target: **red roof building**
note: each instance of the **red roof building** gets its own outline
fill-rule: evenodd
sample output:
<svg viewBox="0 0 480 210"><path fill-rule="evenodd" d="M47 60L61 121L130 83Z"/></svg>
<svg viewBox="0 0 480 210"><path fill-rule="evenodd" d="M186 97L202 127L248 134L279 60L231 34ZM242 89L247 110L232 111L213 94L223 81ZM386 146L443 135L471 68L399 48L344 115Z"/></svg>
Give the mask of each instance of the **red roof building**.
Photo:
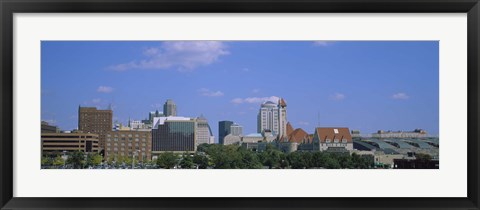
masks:
<svg viewBox="0 0 480 210"><path fill-rule="evenodd" d="M314 149L322 151L326 150L330 148L344 148L348 150L353 150L353 144L352 137L348 128L342 127L320 127L315 129L315 132L313 137Z"/></svg>

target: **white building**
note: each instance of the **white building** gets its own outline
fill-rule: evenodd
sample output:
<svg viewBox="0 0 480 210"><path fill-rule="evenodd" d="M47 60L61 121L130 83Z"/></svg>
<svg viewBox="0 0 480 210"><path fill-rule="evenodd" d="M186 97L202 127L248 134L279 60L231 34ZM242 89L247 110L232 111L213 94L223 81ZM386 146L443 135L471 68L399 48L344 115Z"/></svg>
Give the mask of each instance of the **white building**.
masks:
<svg viewBox="0 0 480 210"><path fill-rule="evenodd" d="M242 136L243 134L243 126L242 126L238 124L235 123L231 125L230 128L231 134L234 136Z"/></svg>
<svg viewBox="0 0 480 210"><path fill-rule="evenodd" d="M145 129L147 128L146 124L138 120L129 120L129 127L134 130L137 129Z"/></svg>
<svg viewBox="0 0 480 210"><path fill-rule="evenodd" d="M228 135L224 137L224 141L223 144L226 145L235 144L239 144L242 140L242 136L235 136L231 134L228 134Z"/></svg>
<svg viewBox="0 0 480 210"><path fill-rule="evenodd" d="M287 136L286 128L287 124L286 111L286 104L283 98L280 98L277 104L273 102L269 101L262 104L257 117L257 132L260 133L265 130L269 130L272 131L273 135L282 137L283 136Z"/></svg>
<svg viewBox="0 0 480 210"><path fill-rule="evenodd" d="M196 119L197 124L196 122L197 130L196 128L197 140L197 145L205 143L210 144L214 143L214 137L212 133L211 129L208 123L208 120L203 116L201 116L197 118Z"/></svg>

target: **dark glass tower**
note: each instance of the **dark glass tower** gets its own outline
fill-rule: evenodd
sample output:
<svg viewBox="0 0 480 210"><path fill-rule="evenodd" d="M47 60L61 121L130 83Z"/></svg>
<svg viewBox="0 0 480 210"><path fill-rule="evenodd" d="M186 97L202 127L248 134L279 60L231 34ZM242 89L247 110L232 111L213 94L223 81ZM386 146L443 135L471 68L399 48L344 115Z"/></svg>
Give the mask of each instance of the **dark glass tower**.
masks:
<svg viewBox="0 0 480 210"><path fill-rule="evenodd" d="M224 137L231 133L231 131L230 126L234 123L231 121L220 121L219 124L219 144L223 144L224 142Z"/></svg>

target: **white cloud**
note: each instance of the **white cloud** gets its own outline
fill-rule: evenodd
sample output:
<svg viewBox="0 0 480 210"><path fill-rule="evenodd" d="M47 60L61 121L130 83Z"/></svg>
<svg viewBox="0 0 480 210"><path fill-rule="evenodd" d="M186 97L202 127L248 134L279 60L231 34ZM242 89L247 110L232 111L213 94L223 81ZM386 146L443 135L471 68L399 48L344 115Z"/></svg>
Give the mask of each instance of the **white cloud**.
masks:
<svg viewBox="0 0 480 210"><path fill-rule="evenodd" d="M97 92L104 93L111 93L113 90L113 88L108 86L100 86L97 88Z"/></svg>
<svg viewBox="0 0 480 210"><path fill-rule="evenodd" d="M331 99L336 100L342 100L346 98L347 97L343 94L339 93L335 93L332 97L331 95Z"/></svg>
<svg viewBox="0 0 480 210"><path fill-rule="evenodd" d="M314 41L313 45L316 46L322 47L324 46L328 46L332 44L334 42L332 41Z"/></svg>
<svg viewBox="0 0 480 210"><path fill-rule="evenodd" d="M255 93L259 93L260 91L260 89L253 89L252 92Z"/></svg>
<svg viewBox="0 0 480 210"><path fill-rule="evenodd" d="M219 91L213 91L206 88L202 88L197 91L203 96L214 97L216 97L223 96L224 94L223 92Z"/></svg>
<svg viewBox="0 0 480 210"><path fill-rule="evenodd" d="M109 67L110 70L121 71L132 69L159 69L176 68L181 71L192 70L197 67L211 64L217 61L221 56L230 54L226 46L223 42L215 41L168 41L163 43L158 47L147 48L143 53L148 58L138 61L133 61L126 63L114 65Z"/></svg>
<svg viewBox="0 0 480 210"><path fill-rule="evenodd" d="M393 94L392 97L394 99L401 100L405 100L409 98L409 96L405 93L395 93L397 94Z"/></svg>
<svg viewBox="0 0 480 210"><path fill-rule="evenodd" d="M271 101L275 103L277 103L280 98L276 96L272 96L268 97L256 97L240 98L236 98L232 100L231 101L231 102L236 104L249 103L262 103L267 101Z"/></svg>

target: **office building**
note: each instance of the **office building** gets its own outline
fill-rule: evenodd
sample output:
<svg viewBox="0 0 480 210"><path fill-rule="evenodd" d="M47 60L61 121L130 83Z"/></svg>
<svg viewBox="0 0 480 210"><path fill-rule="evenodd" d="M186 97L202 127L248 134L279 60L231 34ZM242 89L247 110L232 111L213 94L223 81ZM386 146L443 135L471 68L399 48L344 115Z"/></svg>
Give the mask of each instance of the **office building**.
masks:
<svg viewBox="0 0 480 210"><path fill-rule="evenodd" d="M57 127L58 126L49 125L49 123L44 121L41 121L41 133L58 133L59 131Z"/></svg>
<svg viewBox="0 0 480 210"><path fill-rule="evenodd" d="M117 160L120 158L134 158L141 162L148 160L151 160L151 154L152 134L150 129L137 129L135 130L126 130L112 131L108 132L106 136L105 155L106 160L112 159Z"/></svg>
<svg viewBox="0 0 480 210"><path fill-rule="evenodd" d="M180 117L160 117L158 118L154 118L154 126L152 130L152 156L158 155L159 153L166 152L192 152L196 151L197 134L196 129L196 119L192 118Z"/></svg>
<svg viewBox="0 0 480 210"><path fill-rule="evenodd" d="M58 155L66 152L67 154L76 151L82 151L86 153L99 153L99 135L95 134L79 132L71 133L70 131L65 133L41 133L41 145L42 155Z"/></svg>
<svg viewBox="0 0 480 210"><path fill-rule="evenodd" d="M243 126L242 126L238 124L235 123L231 125L230 128L231 134L234 136L243 136Z"/></svg>
<svg viewBox="0 0 480 210"><path fill-rule="evenodd" d="M203 115L197 118L196 119L196 133L197 139L196 143L197 147L198 145L206 143L207 144L213 144L214 142L214 137L213 137L211 129L208 123L208 121Z"/></svg>
<svg viewBox="0 0 480 210"><path fill-rule="evenodd" d="M98 110L94 107L79 107L78 115L78 130L82 131L85 133L91 133L99 135L99 146L101 151L104 147L104 145L106 134L111 131L113 127L112 123L113 114L112 110Z"/></svg>
<svg viewBox="0 0 480 210"><path fill-rule="evenodd" d="M219 131L218 129L219 135L219 144L224 144L224 137L231 133L231 127L233 124L233 122L231 121L220 121L219 124Z"/></svg>
<svg viewBox="0 0 480 210"><path fill-rule="evenodd" d="M257 116L257 132L260 133L264 130L268 129L272 132L274 136L283 137L287 137L287 121L286 104L283 98L280 98L277 104L273 102L269 101L261 104L261 107Z"/></svg>
<svg viewBox="0 0 480 210"><path fill-rule="evenodd" d="M166 117L171 116L177 116L176 104L172 101L174 100L168 99L165 103L163 107L163 113Z"/></svg>

